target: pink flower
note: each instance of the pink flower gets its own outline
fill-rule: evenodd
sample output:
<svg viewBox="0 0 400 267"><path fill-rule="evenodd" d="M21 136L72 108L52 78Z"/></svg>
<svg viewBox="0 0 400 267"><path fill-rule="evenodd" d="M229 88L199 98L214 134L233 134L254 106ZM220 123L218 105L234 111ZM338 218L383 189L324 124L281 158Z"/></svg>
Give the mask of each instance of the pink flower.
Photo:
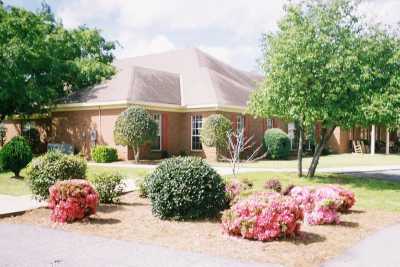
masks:
<svg viewBox="0 0 400 267"><path fill-rule="evenodd" d="M67 180L58 182L49 189L50 195L48 207L52 210L51 217L51 221L64 223L82 219L92 214L95 214L99 201L99 196L90 183L85 180Z"/></svg>

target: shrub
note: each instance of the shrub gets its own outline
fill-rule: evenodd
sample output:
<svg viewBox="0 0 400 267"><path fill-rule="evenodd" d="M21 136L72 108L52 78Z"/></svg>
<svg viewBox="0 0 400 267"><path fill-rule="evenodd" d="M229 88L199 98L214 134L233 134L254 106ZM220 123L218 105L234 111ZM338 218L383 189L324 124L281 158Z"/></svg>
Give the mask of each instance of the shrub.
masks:
<svg viewBox="0 0 400 267"><path fill-rule="evenodd" d="M0 152L0 160L2 168L6 171L12 171L16 177L19 177L20 172L32 159L33 155L30 147L28 143L24 137L20 136L13 137L8 143L4 145Z"/></svg>
<svg viewBox="0 0 400 267"><path fill-rule="evenodd" d="M227 132L230 132L232 129L231 125L231 121L224 116L220 114L209 115L205 121L203 127L201 131L201 140L204 145L211 147L216 147L219 149L224 149L227 145Z"/></svg>
<svg viewBox="0 0 400 267"><path fill-rule="evenodd" d="M34 154L40 154L41 150L41 139L39 131L35 128L30 128L23 131L22 134L25 138L29 144Z"/></svg>
<svg viewBox="0 0 400 267"><path fill-rule="evenodd" d="M0 123L0 146L2 147L4 144L7 133L7 128L3 125L5 124Z"/></svg>
<svg viewBox="0 0 400 267"><path fill-rule="evenodd" d="M289 155L291 147L290 140L287 134L281 130L279 129L273 128L275 129L270 129L265 132L263 143L264 141L264 146L267 152L267 156L271 159L287 159Z"/></svg>
<svg viewBox="0 0 400 267"><path fill-rule="evenodd" d="M119 196L123 193L124 187L124 181L123 183L124 178L121 174L117 173L108 173L106 172L95 175L90 179L97 192L99 193L100 201L102 203L114 203L119 202Z"/></svg>
<svg viewBox="0 0 400 267"><path fill-rule="evenodd" d="M65 155L58 151L52 151L33 160L28 167L27 172L30 178L32 193L37 197L41 199L46 199L49 194L49 188L58 181L73 179L85 179L87 166L86 161L77 156Z"/></svg>
<svg viewBox="0 0 400 267"><path fill-rule="evenodd" d="M163 161L148 178L148 191L152 206L153 214L163 219L196 219L213 217L226 207L225 189L225 185L219 174L204 161L200 158L194 157L178 157L169 159Z"/></svg>
<svg viewBox="0 0 400 267"><path fill-rule="evenodd" d="M117 151L115 148L113 148L101 145L100 145L93 147L91 154L93 160L98 163L106 163L113 162L118 160L118 156Z"/></svg>
<svg viewBox="0 0 400 267"><path fill-rule="evenodd" d="M148 196L149 178L151 176L146 176L142 179L138 180L137 184L138 184L139 197L143 198L147 198Z"/></svg>
<svg viewBox="0 0 400 267"><path fill-rule="evenodd" d="M248 184L241 182L240 181L236 179L232 179L232 180L227 181L225 187L226 197L229 204L229 206L231 206L236 203L239 199L240 195L242 192L251 188Z"/></svg>
<svg viewBox="0 0 400 267"><path fill-rule="evenodd" d="M74 180L60 181L50 187L49 209L52 209L51 218L52 222L61 222L59 223L71 222L82 219L95 213L99 202L99 195L91 185L90 183L85 180Z"/></svg>
<svg viewBox="0 0 400 267"><path fill-rule="evenodd" d="M295 201L291 197L281 196L280 194L272 193L259 193L241 201L236 204L228 210L224 212L222 219L222 225L224 232L230 235L240 236L247 239L266 241L274 240L279 238L296 236L299 232L303 215L302 211Z"/></svg>
<svg viewBox="0 0 400 267"><path fill-rule="evenodd" d="M280 193L282 191L282 187L281 182L277 179L270 179L265 182L264 188L267 189L274 190L276 192Z"/></svg>
<svg viewBox="0 0 400 267"><path fill-rule="evenodd" d="M158 127L155 121L150 114L145 111L142 107L136 106L131 106L125 111L120 114L115 124L114 131L114 139L116 143L120 145L129 146L133 149L135 157L136 162L140 161L139 160L139 156L140 146L148 142L152 142L156 138L157 134L157 129Z"/></svg>
<svg viewBox="0 0 400 267"><path fill-rule="evenodd" d="M349 210L354 205L355 201L354 193L337 186L329 185L315 188L309 187L295 187L291 189L289 195L293 197L303 210L305 215L305 221L309 224L313 225L320 224L336 224L340 223L340 217L339 212L343 212Z"/></svg>

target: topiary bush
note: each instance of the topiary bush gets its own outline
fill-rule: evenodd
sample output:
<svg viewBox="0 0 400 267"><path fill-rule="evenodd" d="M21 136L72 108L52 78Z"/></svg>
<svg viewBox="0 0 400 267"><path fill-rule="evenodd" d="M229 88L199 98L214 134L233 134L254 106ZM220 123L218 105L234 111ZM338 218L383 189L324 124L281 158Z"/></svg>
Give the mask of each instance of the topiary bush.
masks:
<svg viewBox="0 0 400 267"><path fill-rule="evenodd" d="M29 165L27 169L27 174L29 175L32 192L38 199L46 199L49 195L49 188L58 181L73 179L85 179L87 166L86 161L77 156L65 155L58 151L51 151L42 156L35 158Z"/></svg>
<svg viewBox="0 0 400 267"><path fill-rule="evenodd" d="M131 106L125 111L120 114L115 124L113 133L116 144L132 147L135 157L135 161L138 162L139 158L140 146L141 146L148 142L152 142L156 137L158 128L157 124L150 114L141 107L137 106Z"/></svg>
<svg viewBox="0 0 400 267"><path fill-rule="evenodd" d="M282 159L287 159L289 155L291 147L290 139L286 133L279 129L273 128L275 129L270 129L265 132L263 142L265 150L266 148L268 158L275 160Z"/></svg>
<svg viewBox="0 0 400 267"><path fill-rule="evenodd" d="M108 163L113 162L118 160L118 154L116 149L106 146L101 145L97 145L92 149L91 154L93 160L98 163Z"/></svg>
<svg viewBox="0 0 400 267"><path fill-rule="evenodd" d="M227 133L232 131L231 121L224 116L220 114L209 115L205 121L203 127L201 131L201 140L204 145L211 147L216 147L219 149L224 149L227 145Z"/></svg>
<svg viewBox="0 0 400 267"><path fill-rule="evenodd" d="M222 210L227 206L225 191L225 185L222 179L218 173L204 161L200 158L194 157L178 157L169 159L163 161L148 178L148 192L152 205L153 214L163 219L175 219L179 220L209 218L216 216Z"/></svg>
<svg viewBox="0 0 400 267"><path fill-rule="evenodd" d="M20 177L20 171L31 161L33 156L31 148L25 138L21 136L16 136L7 143L4 146L0 151L0 164L3 170L8 171L12 171L15 175L15 177Z"/></svg>
<svg viewBox="0 0 400 267"><path fill-rule="evenodd" d="M123 183L124 178L121 174L117 173L109 173L106 172L94 175L90 180L98 193L99 193L100 201L102 203L115 203L119 202L119 196L123 193L124 187L124 181Z"/></svg>
<svg viewBox="0 0 400 267"><path fill-rule="evenodd" d="M58 182L50 188L49 208L52 210L51 215L51 220L54 222L61 222L59 223L71 222L82 219L95 213L99 202L99 195L88 181L84 180L67 180Z"/></svg>
<svg viewBox="0 0 400 267"><path fill-rule="evenodd" d="M281 238L297 236L300 231L301 222L303 219L303 214L302 210L293 198L270 192L272 193L261 193L255 194L246 199L240 201L234 205L228 210L224 212L222 219L222 225L224 232L230 235L239 236L247 239L265 241L269 241Z"/></svg>

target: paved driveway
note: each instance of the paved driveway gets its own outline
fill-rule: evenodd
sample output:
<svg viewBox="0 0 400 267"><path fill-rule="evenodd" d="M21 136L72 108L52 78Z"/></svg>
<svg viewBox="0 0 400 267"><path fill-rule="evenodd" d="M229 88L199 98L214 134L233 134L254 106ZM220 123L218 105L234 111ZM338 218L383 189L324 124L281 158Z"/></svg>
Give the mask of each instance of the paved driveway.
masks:
<svg viewBox="0 0 400 267"><path fill-rule="evenodd" d="M353 176L360 177L365 177L378 179L391 181L395 181L400 182L400 168L396 168L396 169L383 170L373 171L366 171L354 172L346 173Z"/></svg>
<svg viewBox="0 0 400 267"><path fill-rule="evenodd" d="M259 264L251 262L244 262L196 253L178 251L171 249L153 245L147 245L136 242L131 242L97 237L28 225L13 225L0 223L0 267L34 267L38 266L43 267L70 267L107 267L111 266L116 267L158 267L244 267L248 266L257 267L278 267L278 265L268 264Z"/></svg>

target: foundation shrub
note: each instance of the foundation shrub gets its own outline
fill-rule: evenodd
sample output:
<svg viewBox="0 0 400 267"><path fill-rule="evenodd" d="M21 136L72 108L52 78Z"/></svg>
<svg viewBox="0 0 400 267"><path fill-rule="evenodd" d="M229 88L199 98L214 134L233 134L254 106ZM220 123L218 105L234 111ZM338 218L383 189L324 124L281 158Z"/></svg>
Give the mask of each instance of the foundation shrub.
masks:
<svg viewBox="0 0 400 267"><path fill-rule="evenodd" d="M0 151L0 164L1 168L5 171L12 171L16 177L19 177L20 171L27 166L30 161L31 161L33 157L31 148L25 138L21 136L16 136L7 143L4 146Z"/></svg>
<svg viewBox="0 0 400 267"><path fill-rule="evenodd" d="M111 147L100 145L94 147L91 153L92 158L95 162L100 163L108 163L113 162L118 160L118 156L117 151L116 149Z"/></svg>
<svg viewBox="0 0 400 267"><path fill-rule="evenodd" d="M290 146L290 140L287 134L281 130L279 129L273 128L275 129L270 129L265 132L263 141L264 147L267 153L267 157L274 160L285 159L287 159L289 155L291 147Z"/></svg>

